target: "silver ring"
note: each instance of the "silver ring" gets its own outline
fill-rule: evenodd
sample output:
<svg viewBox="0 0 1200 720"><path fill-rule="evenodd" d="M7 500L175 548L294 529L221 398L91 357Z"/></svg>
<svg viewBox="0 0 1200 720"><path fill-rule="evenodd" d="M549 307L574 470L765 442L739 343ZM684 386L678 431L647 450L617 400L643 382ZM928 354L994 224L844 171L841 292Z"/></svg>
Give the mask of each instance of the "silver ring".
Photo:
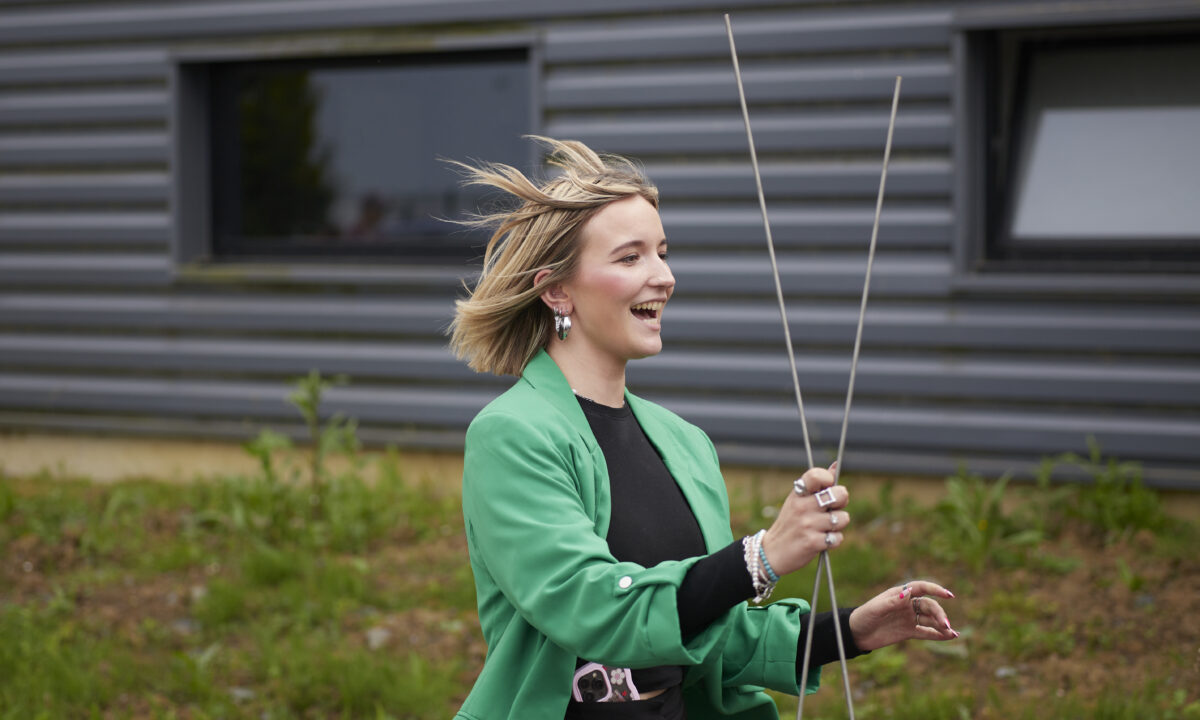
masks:
<svg viewBox="0 0 1200 720"><path fill-rule="evenodd" d="M824 508L833 504L837 501L832 491L832 488L826 488L813 495L817 500L819 507Z"/></svg>
<svg viewBox="0 0 1200 720"><path fill-rule="evenodd" d="M827 547L832 547L834 544L834 538L832 532L827 532L825 535L825 543Z"/></svg>
<svg viewBox="0 0 1200 720"><path fill-rule="evenodd" d="M794 491L799 495L802 496L806 495L807 489L805 479L802 477L796 479L793 484Z"/></svg>
<svg viewBox="0 0 1200 720"><path fill-rule="evenodd" d="M831 524L833 528L836 528L838 524L838 518L835 511L830 513Z"/></svg>

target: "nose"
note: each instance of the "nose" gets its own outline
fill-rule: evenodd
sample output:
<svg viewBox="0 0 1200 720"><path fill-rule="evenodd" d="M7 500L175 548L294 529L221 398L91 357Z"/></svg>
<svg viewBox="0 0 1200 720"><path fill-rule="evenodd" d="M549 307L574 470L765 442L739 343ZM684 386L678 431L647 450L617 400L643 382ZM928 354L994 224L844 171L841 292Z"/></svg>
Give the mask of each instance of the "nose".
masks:
<svg viewBox="0 0 1200 720"><path fill-rule="evenodd" d="M675 280L672 272L667 262L660 258L657 262L656 270L651 280L652 284L665 289L671 291L675 285Z"/></svg>

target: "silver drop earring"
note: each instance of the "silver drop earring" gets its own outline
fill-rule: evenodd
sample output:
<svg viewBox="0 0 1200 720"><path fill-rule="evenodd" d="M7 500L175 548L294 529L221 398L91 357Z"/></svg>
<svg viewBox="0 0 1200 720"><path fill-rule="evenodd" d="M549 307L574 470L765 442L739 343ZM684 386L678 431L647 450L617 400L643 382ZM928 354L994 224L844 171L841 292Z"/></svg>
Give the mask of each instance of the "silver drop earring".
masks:
<svg viewBox="0 0 1200 720"><path fill-rule="evenodd" d="M554 308L554 320L555 332L559 339L565 341L568 335L572 325L571 319L568 315L564 315L559 308Z"/></svg>

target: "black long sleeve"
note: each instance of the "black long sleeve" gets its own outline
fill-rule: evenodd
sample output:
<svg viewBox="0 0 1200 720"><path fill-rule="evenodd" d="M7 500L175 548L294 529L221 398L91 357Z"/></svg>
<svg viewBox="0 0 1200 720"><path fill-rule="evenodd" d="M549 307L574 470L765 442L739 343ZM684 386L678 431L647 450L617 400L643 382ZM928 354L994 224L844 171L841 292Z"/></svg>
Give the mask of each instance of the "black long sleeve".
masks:
<svg viewBox="0 0 1200 720"><path fill-rule="evenodd" d="M677 603L682 637L687 640L700 632L729 609L756 595L745 564L740 538L722 549L697 561L689 570L677 591ZM837 641L832 612L816 613L810 667L815 667L838 660ZM847 659L864 654L856 645L849 627L849 617L855 608L839 608L839 616ZM797 652L797 675L799 675L808 623L813 616L809 614L802 617Z"/></svg>

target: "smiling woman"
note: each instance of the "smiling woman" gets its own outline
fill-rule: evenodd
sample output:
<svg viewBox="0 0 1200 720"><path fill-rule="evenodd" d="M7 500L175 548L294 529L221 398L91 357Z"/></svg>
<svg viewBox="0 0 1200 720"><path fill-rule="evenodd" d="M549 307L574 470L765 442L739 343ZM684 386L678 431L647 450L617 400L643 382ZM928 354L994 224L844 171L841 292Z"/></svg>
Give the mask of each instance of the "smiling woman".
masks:
<svg viewBox="0 0 1200 720"><path fill-rule="evenodd" d="M577 272L565 281L546 284L550 269L540 270L534 277L534 285L543 289L540 297L546 305L563 315L574 317L572 343L559 338L547 350L577 392L607 405L621 406L624 389L624 371L627 361L652 355L661 351L661 314L676 284L667 263L667 243L657 209L641 196L636 195L609 202L584 225L579 237L580 255Z"/></svg>
<svg viewBox="0 0 1200 720"><path fill-rule="evenodd" d="M598 155L579 142L536 138L549 146L561 174L539 185L508 165L459 166L471 183L506 190L521 201L513 210L466 221L473 225L495 225L479 282L469 298L458 301L450 345L478 371L521 376L514 386L482 410L468 428L464 458L463 509L482 631L490 651L458 718L598 718L773 717L776 709L762 687L793 694L817 690L821 664L837 659L836 630L840 628L847 658L908 638L947 639L957 637L937 599L953 596L934 583L920 582L882 592L860 607L810 617L805 601L787 599L759 608L779 579L840 544L849 519L847 490L825 469L810 469L794 484L770 529L736 540L730 531L729 504L715 449L701 429L627 391L626 363L662 351L661 324L675 286L654 186L626 159ZM813 625L812 672L801 678L797 661L804 630Z"/></svg>

